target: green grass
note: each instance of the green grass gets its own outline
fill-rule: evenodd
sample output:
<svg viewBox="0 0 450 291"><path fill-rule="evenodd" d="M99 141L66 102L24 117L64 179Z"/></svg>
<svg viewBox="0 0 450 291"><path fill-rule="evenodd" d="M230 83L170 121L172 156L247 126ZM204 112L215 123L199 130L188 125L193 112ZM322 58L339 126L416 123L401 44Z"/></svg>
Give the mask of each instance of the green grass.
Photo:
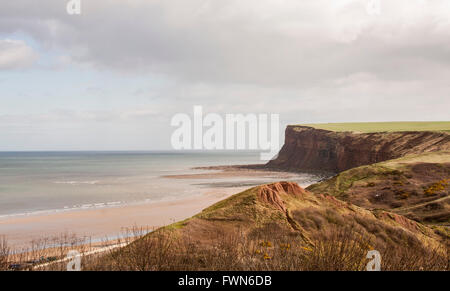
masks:
<svg viewBox="0 0 450 291"><path fill-rule="evenodd" d="M407 164L418 163L450 163L450 151L440 151L436 152L432 152L424 153L413 155L409 155L395 159L381 162L378 164L388 167L399 168Z"/></svg>
<svg viewBox="0 0 450 291"><path fill-rule="evenodd" d="M327 130L339 132L347 132L345 131L366 133L375 132L386 132L409 131L433 131L450 132L450 121L438 121L434 122L375 122L353 123L334 123L312 124L298 124L301 126L309 126L314 128Z"/></svg>

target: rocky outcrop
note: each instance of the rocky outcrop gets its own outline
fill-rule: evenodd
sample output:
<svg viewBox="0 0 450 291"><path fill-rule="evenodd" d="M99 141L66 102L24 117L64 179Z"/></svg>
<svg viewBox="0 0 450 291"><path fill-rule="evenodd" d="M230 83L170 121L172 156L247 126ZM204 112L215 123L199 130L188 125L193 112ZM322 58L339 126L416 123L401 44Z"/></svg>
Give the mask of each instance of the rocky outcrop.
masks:
<svg viewBox="0 0 450 291"><path fill-rule="evenodd" d="M410 154L417 154L427 152L450 150L450 135L444 132L431 132L427 131L401 132L358 133L350 132L336 132L304 126L288 126L285 135L285 143L279 153L277 158L266 164L266 168L300 171L301 170L311 170L339 172L362 165L366 165L397 158Z"/></svg>
<svg viewBox="0 0 450 291"><path fill-rule="evenodd" d="M278 209L284 212L286 211L286 207L283 200L280 195L284 194L289 195L296 198L300 198L305 195L306 195L306 191L299 186L299 185L295 183L285 182L272 183L274 184L263 185L259 186L258 191L258 196L259 200L263 202L273 206Z"/></svg>

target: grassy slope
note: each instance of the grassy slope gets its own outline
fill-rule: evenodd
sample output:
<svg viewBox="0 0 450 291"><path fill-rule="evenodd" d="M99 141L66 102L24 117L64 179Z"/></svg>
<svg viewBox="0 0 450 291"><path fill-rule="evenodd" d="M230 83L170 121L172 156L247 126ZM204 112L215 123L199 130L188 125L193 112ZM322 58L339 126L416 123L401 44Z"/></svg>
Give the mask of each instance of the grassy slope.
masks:
<svg viewBox="0 0 450 291"><path fill-rule="evenodd" d="M422 268L425 263L431 266L423 269L446 269L445 249L443 243L443 235L423 225L396 214L380 210L370 211L326 195L315 195L302 189L296 183L281 182L252 188L212 205L193 217L157 230L145 236L126 247L101 258L89 269L116 270L363 270L367 262L365 258L368 250L379 249L383 256L382 266L383 270L413 270ZM445 265L439 266L438 261L429 259L435 257ZM408 259L415 256L420 256L412 261Z"/></svg>
<svg viewBox="0 0 450 291"><path fill-rule="evenodd" d="M379 208L391 210L416 220L431 223L450 224L450 198L448 194L450 178L450 152L435 152L418 155L408 156L375 164L354 168L343 172L328 180L309 186L307 190L317 193L324 193L369 209Z"/></svg>
<svg viewBox="0 0 450 291"><path fill-rule="evenodd" d="M407 131L439 131L450 132L450 121L440 121L438 122L376 122L354 123L334 123L312 124L300 124L298 125L305 126L315 127L314 128L327 130L339 132L343 132L347 131L367 133L374 132L384 132Z"/></svg>
<svg viewBox="0 0 450 291"><path fill-rule="evenodd" d="M353 225L360 225L368 235L374 235L385 242L391 241L392 227L396 229L405 229L409 233L414 233L421 241L432 233L419 224L411 228L409 223L400 222L405 218L400 218L383 211L378 210L374 212L322 195L317 196L307 192L300 198L285 194L279 194L287 208L287 214L273 207L270 203L262 201L258 198L258 189L264 186L258 186L232 196L209 207L191 218L168 226L162 229L175 231L179 234L183 233L192 239L201 241L211 239L211 235L219 231L231 231L238 228L246 233L251 233L258 229L263 231L267 226L275 223L285 231L293 231L301 235L305 242L316 236L329 232L338 227L349 227ZM376 233L370 228L376 224Z"/></svg>

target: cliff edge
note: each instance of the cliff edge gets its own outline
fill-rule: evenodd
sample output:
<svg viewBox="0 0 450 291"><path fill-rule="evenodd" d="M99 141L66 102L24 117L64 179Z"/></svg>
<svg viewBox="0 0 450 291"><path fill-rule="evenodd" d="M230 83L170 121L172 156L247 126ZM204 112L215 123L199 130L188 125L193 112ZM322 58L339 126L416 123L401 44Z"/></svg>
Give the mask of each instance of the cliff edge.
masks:
<svg viewBox="0 0 450 291"><path fill-rule="evenodd" d="M408 155L439 151L450 151L450 135L445 132L421 131L383 132L360 133L356 132L337 132L305 126L287 126L285 134L285 142L277 157L266 164L265 168L280 169L293 171L310 170L341 172L356 167L398 158Z"/></svg>

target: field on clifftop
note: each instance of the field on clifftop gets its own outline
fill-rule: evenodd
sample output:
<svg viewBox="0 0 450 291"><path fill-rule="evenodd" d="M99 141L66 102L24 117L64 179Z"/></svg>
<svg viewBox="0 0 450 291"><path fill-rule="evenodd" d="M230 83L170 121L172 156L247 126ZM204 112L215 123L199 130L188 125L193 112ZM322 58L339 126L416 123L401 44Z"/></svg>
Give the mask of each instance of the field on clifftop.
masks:
<svg viewBox="0 0 450 291"><path fill-rule="evenodd" d="M422 131L441 131L450 132L450 121L437 121L435 122L372 122L350 123L334 123L312 124L299 124L299 126L307 126L312 127L317 129L321 129L339 132L359 132L363 133L380 132Z"/></svg>

